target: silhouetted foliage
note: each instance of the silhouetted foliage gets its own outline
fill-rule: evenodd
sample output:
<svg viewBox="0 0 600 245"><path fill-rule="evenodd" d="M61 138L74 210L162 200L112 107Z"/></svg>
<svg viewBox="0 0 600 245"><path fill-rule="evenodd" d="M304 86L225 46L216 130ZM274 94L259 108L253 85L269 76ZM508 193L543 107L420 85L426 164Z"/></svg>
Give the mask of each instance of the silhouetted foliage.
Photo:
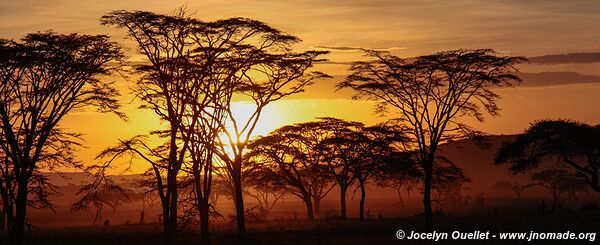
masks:
<svg viewBox="0 0 600 245"><path fill-rule="evenodd" d="M120 140L119 145L106 149L97 158L109 158L108 162L99 167L101 171L115 159L126 153L132 157L137 155L150 164L155 178L156 190L161 200L163 215L163 226L167 241L172 241L177 232L178 175L183 165L185 154L189 147L189 136L182 131L187 110L196 101L189 99L187 92L193 90L192 85L203 82L193 73L196 69L191 53L199 46L192 42L193 30L193 20L186 17L184 12L180 11L175 15L162 15L149 12L120 10L112 12L102 17L101 21L102 25L112 25L125 29L128 35L138 43L138 50L146 59L144 63L135 67L136 72L141 73L141 78L135 82L132 87L135 95L143 104L139 108L152 110L162 120L166 123L165 131L153 132L164 139L164 144L157 147L149 147L146 136L137 136L128 140Z"/></svg>
<svg viewBox="0 0 600 245"><path fill-rule="evenodd" d="M418 184L421 177L418 169L415 164L411 162L412 154L408 153L400 153L393 159L398 159L398 161L391 160L384 163L376 175L375 174L376 184L379 186L387 188L393 188L398 196L400 204L404 206L404 200L402 196L402 191L404 190L409 200L411 199L411 193ZM399 162L403 162L406 164L399 164Z"/></svg>
<svg viewBox="0 0 600 245"><path fill-rule="evenodd" d="M534 183L527 184L513 183L506 181L500 181L491 186L493 187L491 188L498 190L507 190L515 193L516 197L520 200L522 199L522 192L531 187L536 186L536 184Z"/></svg>
<svg viewBox="0 0 600 245"><path fill-rule="evenodd" d="M444 160L445 164L441 163L436 164L433 171L431 188L432 186L432 202L437 202L440 207L456 207L463 204L463 197L462 192L464 184L470 181L468 177L464 175L463 171L452 163Z"/></svg>
<svg viewBox="0 0 600 245"><path fill-rule="evenodd" d="M325 131L329 132L329 136L317 146L320 152L326 173L335 181L340 189L340 215L342 219L346 219L346 198L347 190L356 180L358 176L354 171L354 167L361 161L362 154L358 149L355 151L357 141L363 141L367 139L361 139L359 131L365 126L361 123L332 118L324 118L321 126Z"/></svg>
<svg viewBox="0 0 600 245"><path fill-rule="evenodd" d="M98 224L99 225L102 220L102 212L105 204L112 209L112 214L114 215L118 207L125 203L131 202L135 198L133 191L125 189L120 186L111 183L103 185L102 188L91 188L91 186L86 186L91 189L84 188L77 194L85 194L77 202L72 205L71 210L74 211L78 211L82 210L86 211L93 207L96 211L96 215L92 224L94 225Z"/></svg>
<svg viewBox="0 0 600 245"><path fill-rule="evenodd" d="M291 45L300 41L297 37L286 34L259 21L243 18L235 18L206 22L186 16L181 8L175 15L165 15L142 11L114 11L102 17L101 24L117 26L127 31L128 36L137 42L139 52L148 60L134 68L142 76L133 87L135 96L142 102L141 108L153 110L166 125L165 129L149 133L154 137L162 138L164 143L158 146L149 146L148 136L137 136L128 140L121 140L118 146L107 149L98 156L110 160L104 164L96 167L100 170L105 169L113 159L125 155L138 157L149 163L154 174L156 187L162 203L164 228L167 241L172 241L177 232L177 212L179 189L178 177L182 171L193 176L194 195L197 199L196 206L200 215L203 238L207 238L212 179L216 157L225 164L223 176L227 175L234 189L238 232L245 232L244 211L242 189L243 152L265 106L286 96L301 92L316 79L326 76L321 72L307 72L324 52L319 51L291 52ZM247 121L241 122L231 110L233 95L247 97L255 103L255 111Z"/></svg>
<svg viewBox="0 0 600 245"><path fill-rule="evenodd" d="M557 205L560 205L560 197L563 192L568 192L570 196L579 191L584 191L587 187L584 183L584 181L581 177L568 172L569 171L558 169L549 169L538 172L531 175L531 179L536 182L536 184L541 186L545 188L549 191L552 196L553 200L552 206L549 212L552 213Z"/></svg>
<svg viewBox="0 0 600 245"><path fill-rule="evenodd" d="M293 94L303 92L305 87L311 85L315 80L328 76L320 72L308 72L315 62L323 61L317 57L327 52L315 51L308 51L301 53L291 53L291 45L300 41L296 37L288 35L267 26L263 23L254 21L251 25L234 30L248 33L244 34L255 42L245 44L249 50L243 54L245 67L241 70L241 74L233 81L233 89L229 91L228 101L217 105L217 109L224 110L227 117L226 123L220 122L219 127L224 133L224 137L219 137L216 145L220 147L215 153L225 164L227 179L231 180L235 191L236 216L239 233L245 233L243 191L242 183L244 164L244 152L259 121L263 110L268 104ZM249 118L244 118L234 114L231 101L234 94L240 97L252 101L253 107Z"/></svg>
<svg viewBox="0 0 600 245"><path fill-rule="evenodd" d="M256 170L251 173L247 178L246 184L248 188L245 194L254 198L257 203L256 207L253 207L263 220L269 218L271 211L276 204L284 201L284 197L288 190L285 187L276 175L272 175L271 172L259 166Z"/></svg>
<svg viewBox="0 0 600 245"><path fill-rule="evenodd" d="M360 123L333 118L319 118L319 121L301 123L285 126L253 141L249 146L250 151L246 156L248 161L260 163L260 176L264 176L262 180L285 188L292 194L302 199L306 206L309 219L314 219L314 213L318 213L319 203L332 188L331 182L335 182L341 191L340 208L341 218L346 218L346 191L356 180L361 191L359 217L364 220L364 207L366 195L366 185L372 177L386 174L393 169L403 173L410 171L413 162L403 158L411 156L398 151L394 144L403 142L406 138L399 132L390 127L379 125L371 127L365 127Z"/></svg>
<svg viewBox="0 0 600 245"><path fill-rule="evenodd" d="M415 152L415 157L424 170L424 205L427 229L432 229L431 191L432 177L438 144L454 139L477 135L478 132L460 122L460 118L471 117L483 122L483 112L496 117L500 111L495 101L499 96L491 90L495 87L510 86L519 81L514 65L523 62L525 58L500 56L492 50L482 49L480 50L459 50L442 52L418 57L413 61L407 61L386 52L365 50L366 55L373 60L353 62L351 69L353 73L344 81L338 84L338 89L350 88L357 92L355 99L363 98L380 102L376 108L376 112L385 113L389 107L395 108L401 125L407 129L407 135L412 139L411 150Z"/></svg>
<svg viewBox="0 0 600 245"><path fill-rule="evenodd" d="M319 215L319 206L320 202L330 191L333 187L332 182L333 180L326 176L320 153L317 147L322 142L329 137L330 132L322 128L323 122L307 122L282 127L272 132L268 135L255 139L249 146L249 151L246 156L249 161L259 162L261 165L261 171L266 176L274 176L268 180L287 189L289 193L298 197L306 204L308 219L313 219Z"/></svg>
<svg viewBox="0 0 600 245"><path fill-rule="evenodd" d="M496 164L511 163L510 169L516 173L535 168L539 165L542 160L554 157L560 161L573 168L579 174L584 177L586 181L593 190L600 192L599 176L600 160L600 125L594 126L567 120L544 120L533 123L524 133L520 135L513 141L505 144L498 152L495 160Z"/></svg>
<svg viewBox="0 0 600 245"><path fill-rule="evenodd" d="M48 199L48 195L53 192L53 186L49 184L39 170L52 171L61 167L70 167L81 168L81 164L73 158L74 149L81 144L80 134L67 132L60 127L61 119L74 110L95 107L101 112L113 112L124 118L123 114L117 111L119 107L116 98L118 92L113 88L112 83L101 80L100 76L109 74L114 67L110 66L111 62L119 61L122 57L120 48L103 35L93 36L72 34L64 35L51 32L41 32L27 35L19 41L0 40L0 119L1 123L0 140L2 164L0 164L1 179L0 192L4 209L7 215L9 240L11 244L22 244L27 206L43 208L52 206Z"/></svg>

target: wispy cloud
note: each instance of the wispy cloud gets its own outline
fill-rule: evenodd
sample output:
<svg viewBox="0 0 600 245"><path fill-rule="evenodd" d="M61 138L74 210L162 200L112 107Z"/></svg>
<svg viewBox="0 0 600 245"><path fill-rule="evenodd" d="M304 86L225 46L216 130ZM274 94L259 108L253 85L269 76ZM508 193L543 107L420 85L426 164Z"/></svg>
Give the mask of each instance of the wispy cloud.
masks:
<svg viewBox="0 0 600 245"><path fill-rule="evenodd" d="M523 81L521 86L528 87L535 87L552 86L574 84L579 84L600 83L600 76L583 74L578 73L574 72L541 72L539 73L523 73L519 74Z"/></svg>
<svg viewBox="0 0 600 245"><path fill-rule="evenodd" d="M389 51L404 50L408 48L404 47L398 47L378 48L360 47L340 46L314 46L314 48L322 50L324 50L332 52L358 52L366 49L367 50L385 51Z"/></svg>
<svg viewBox="0 0 600 245"><path fill-rule="evenodd" d="M530 57L529 60L530 62L538 64L558 64L581 63L600 63L600 52L591 52L589 53L574 53L562 54L546 55L534 57Z"/></svg>

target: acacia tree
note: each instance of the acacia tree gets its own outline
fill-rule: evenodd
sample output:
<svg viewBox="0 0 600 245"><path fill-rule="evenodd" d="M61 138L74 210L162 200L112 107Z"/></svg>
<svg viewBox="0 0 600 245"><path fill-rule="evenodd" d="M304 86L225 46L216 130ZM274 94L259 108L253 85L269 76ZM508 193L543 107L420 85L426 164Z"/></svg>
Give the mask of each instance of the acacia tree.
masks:
<svg viewBox="0 0 600 245"><path fill-rule="evenodd" d="M354 62L351 67L352 74L337 85L338 89L350 88L356 91L355 99L363 98L380 102L376 108L377 112L384 114L389 107L395 108L399 121L408 129L408 134L413 141L411 149L424 172L423 179L424 208L427 229L432 229L431 187L433 170L438 146L447 141L472 135L476 132L459 121L463 118L470 117L482 122L484 112L496 117L500 111L495 101L499 96L491 90L495 87L511 86L520 80L516 73L515 65L524 61L524 58L501 56L488 48L478 50L458 50L442 52L418 57L411 62L385 52L365 50L366 55L373 60Z"/></svg>
<svg viewBox="0 0 600 245"><path fill-rule="evenodd" d="M105 204L112 208L112 215L116 214L116 209L123 204L133 201L134 191L125 189L113 183L101 186L102 188L95 189L88 191L82 190L77 194L85 193L77 202L72 205L71 210L74 211L82 211L80 210L88 211L92 206L96 212L92 225L100 224L102 219L102 212Z"/></svg>
<svg viewBox="0 0 600 245"><path fill-rule="evenodd" d="M120 140L118 145L108 148L99 154L97 159L109 159L97 167L99 173L110 166L112 161L125 154L132 158L136 156L141 158L152 166L148 170L154 177L154 184L162 205L163 227L167 243L172 242L177 232L178 177L185 158L185 154L189 147L189 135L183 134L182 130L187 110L195 101L190 100L187 93L196 82L202 81L191 75L196 71L191 54L197 46L191 42L192 20L181 11L175 15L164 15L141 11L129 11L122 10L111 12L101 18L101 25L113 25L126 30L128 36L137 42L139 53L145 57L145 62L135 66L135 71L141 76L132 87L135 96L141 103L140 108L152 110L165 124L165 129L150 133L164 139L164 143L157 147L151 147L147 142L148 136L137 136L127 140Z"/></svg>
<svg viewBox="0 0 600 245"><path fill-rule="evenodd" d="M209 229L209 218L214 211L214 207L211 203L212 178L213 178L215 154L214 155L216 138L220 131L216 129L218 125L214 120L225 120L221 111L214 111L216 118L208 117L202 117L200 122L192 133L189 156L189 163L186 169L192 177L193 189L193 198L192 203L194 203L200 217L201 239L205 244L209 243L209 239L208 235Z"/></svg>
<svg viewBox="0 0 600 245"><path fill-rule="evenodd" d="M219 128L223 133L224 137L218 137L219 151L214 151L224 163L226 179L231 180L235 196L234 200L236 209L236 220L238 233L242 234L246 232L244 215L243 186L244 152L266 106L285 97L298 93L303 92L305 87L310 85L317 79L329 77L321 72L309 71L317 61L323 61L317 57L327 53L320 51L308 51L300 53L291 52L291 45L300 41L297 37L285 34L263 24L262 33L255 34L255 43L248 46L251 50L243 54L250 60L242 70L234 83L228 100L217 108L224 110L227 117L226 123L220 123ZM253 101L254 105L248 118L234 114L231 99L236 94L240 99Z"/></svg>
<svg viewBox="0 0 600 245"><path fill-rule="evenodd" d="M268 135L255 139L248 147L250 151L246 154L247 160L260 163L260 170L263 176L273 176L267 180L274 182L273 184L280 185L293 195L298 197L305 203L308 219L312 220L319 215L319 206L320 202L331 190L334 186L331 183L331 179L325 175L320 155L317 146L329 136L329 132L324 130L321 122L308 122L288 125L275 130Z"/></svg>
<svg viewBox="0 0 600 245"><path fill-rule="evenodd" d="M512 185L511 189L515 194L520 201L522 199L522 195L523 191L524 191L529 188L535 186L535 184L522 184L516 183Z"/></svg>
<svg viewBox="0 0 600 245"><path fill-rule="evenodd" d="M41 208L52 207L47 195L53 190L39 170L52 171L59 167L82 167L73 156L75 148L80 145L80 135L63 130L59 124L63 118L73 110L96 107L102 112L117 112L119 106L115 97L119 95L110 82L102 81L99 76L109 74L111 70L111 62L119 61L122 57L121 51L117 44L109 41L107 36L99 35L95 36L71 34L63 35L51 32L42 32L27 35L19 42L0 40L0 142L2 162L0 166L1 177L0 192L3 208L7 215L9 244L21 244L23 239L27 205Z"/></svg>
<svg viewBox="0 0 600 245"><path fill-rule="evenodd" d="M420 176L418 170L415 166L414 162L412 162L412 154L405 152L394 152L379 165L374 177L377 185L382 187L393 188L398 196L400 204L404 205L404 201L402 197L402 190L406 191L408 199L410 200L410 193L416 185Z"/></svg>
<svg viewBox="0 0 600 245"><path fill-rule="evenodd" d="M537 184L529 184L513 183L506 181L499 181L492 186L493 189L500 190L506 190L514 192L514 193L519 200L523 199L522 198L522 193L527 189L536 185Z"/></svg>
<svg viewBox="0 0 600 245"><path fill-rule="evenodd" d="M105 169L113 159L124 154L140 157L151 165L150 171L155 175L155 184L163 206L163 220L167 241L171 240L177 232L178 176L189 161L195 179L202 221L207 221L208 200L210 196L210 187L213 156L217 156L225 163L227 172L231 175L235 187L238 230L243 233L245 229L241 191L241 158L243 149L255 127L262 109L270 102L300 91L315 78L322 77L321 73L304 74L322 52L311 51L302 53L292 53L289 46L299 39L274 29L259 21L242 18L236 18L206 22L187 17L183 11L175 15L163 15L140 11L114 11L102 18L102 23L123 28L138 44L140 53L147 58L147 63L135 68L144 76L134 85L134 94L144 104L140 107L151 109L166 123L168 128L151 133L164 139L165 143L157 147L150 147L144 135L127 140L122 140L118 146L108 149L99 155L110 160L98 168ZM231 101L234 94L246 94L257 103L256 111L246 124L239 124L231 109ZM234 133L228 132L225 120L233 123ZM227 136L228 146L223 143L221 137L217 137L222 132ZM208 222L203 222L203 229L207 229Z"/></svg>
<svg viewBox="0 0 600 245"><path fill-rule="evenodd" d="M347 217L346 206L346 198L347 190L357 179L359 175L355 174L355 167L359 165L362 157L364 153L356 150L355 147L358 142L367 140L366 137L361 137L359 133L364 126L363 123L346 121L341 119L331 118L322 118L321 125L323 131L328 131L330 136L324 140L317 146L319 150L321 158L324 163L326 173L335 181L340 189L340 215L343 220Z"/></svg>
<svg viewBox="0 0 600 245"><path fill-rule="evenodd" d="M515 173L521 172L538 167L542 160L552 157L556 157L565 164L573 169L584 178L590 187L596 192L600 192L599 176L600 160L600 125L589 125L577 122L566 120L544 120L533 123L523 134L518 136L514 141L506 143L496 154L495 164L511 163L510 169Z"/></svg>
<svg viewBox="0 0 600 245"><path fill-rule="evenodd" d="M578 190L581 190L583 181L581 177L568 172L568 171L560 169L548 169L532 174L531 177L532 180L537 182L536 184L548 190L552 196L552 206L549 211L551 213L554 211L556 206L560 204L560 197L562 193L567 192L571 195Z"/></svg>
<svg viewBox="0 0 600 245"><path fill-rule="evenodd" d="M384 124L375 126L363 128L351 135L347 140L351 141L354 146L355 160L352 166L352 171L358 182L361 193L359 205L359 218L363 221L365 208L366 192L366 184L370 179L379 175L385 175L388 170L398 175L404 174L409 175L414 175L412 162L409 155L402 152L395 146L404 144L408 140L401 131L394 130L394 127L386 127Z"/></svg>
<svg viewBox="0 0 600 245"><path fill-rule="evenodd" d="M448 206L457 206L463 204L462 193L463 185L471 180L468 177L464 175L463 171L451 162L447 161L444 159L439 159L436 165L433 170L432 181L431 188L432 186L432 202L436 202L441 206L447 205Z"/></svg>
<svg viewBox="0 0 600 245"><path fill-rule="evenodd" d="M263 219L268 217L271 213L271 211L277 203L284 201L285 194L287 194L287 190L282 182L276 175L272 175L270 171L264 171L265 169L260 168L253 172L248 176L247 185L249 190L245 193L256 200L257 202L256 208L258 208L257 213Z"/></svg>

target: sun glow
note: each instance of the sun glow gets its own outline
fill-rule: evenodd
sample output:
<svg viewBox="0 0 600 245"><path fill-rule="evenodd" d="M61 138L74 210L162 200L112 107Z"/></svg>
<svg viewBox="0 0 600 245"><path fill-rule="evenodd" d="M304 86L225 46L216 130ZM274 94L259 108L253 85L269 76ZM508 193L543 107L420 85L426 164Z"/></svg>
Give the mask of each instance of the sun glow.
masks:
<svg viewBox="0 0 600 245"><path fill-rule="evenodd" d="M272 105L268 105L260 111L260 115L255 127L250 134L250 139L255 138L253 137L268 135L272 131L286 124L288 120L287 113L277 106ZM238 128L238 132L242 131L242 129L250 120L254 120L252 116L256 110L256 105L251 102L246 102L241 101L237 102L232 102L231 107L232 113L236 121ZM230 133L234 133L235 131L232 121L228 121L226 128ZM240 135L243 140L248 133L248 128Z"/></svg>

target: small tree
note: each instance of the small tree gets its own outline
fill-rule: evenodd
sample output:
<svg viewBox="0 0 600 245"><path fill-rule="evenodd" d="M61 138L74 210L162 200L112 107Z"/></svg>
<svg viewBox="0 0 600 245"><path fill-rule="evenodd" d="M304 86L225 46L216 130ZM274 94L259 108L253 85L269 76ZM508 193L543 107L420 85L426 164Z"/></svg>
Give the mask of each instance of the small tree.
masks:
<svg viewBox="0 0 600 245"><path fill-rule="evenodd" d="M80 145L80 135L68 132L60 127L61 120L73 110L92 107L97 107L102 112L115 112L120 116L124 116L116 111L119 107L116 98L118 93L111 83L101 80L100 76L110 74L112 64L122 59L121 51L117 44L109 41L107 36L99 35L95 36L71 34L63 35L51 32L43 32L26 35L20 42L0 40L0 156L3 162L0 167L1 176L0 193L4 210L7 216L9 244L21 244L23 240L27 206L40 207L52 207L47 195L53 190L39 170L52 171L60 167L72 167L81 168L81 164L73 157L74 148Z"/></svg>
<svg viewBox="0 0 600 245"><path fill-rule="evenodd" d="M500 190L505 190L513 192L520 201L522 198L522 193L527 189L536 185L537 184L530 183L532 184L527 184L513 183L506 181L499 181L492 186L493 189Z"/></svg>
<svg viewBox="0 0 600 245"><path fill-rule="evenodd" d="M387 158L379 168L375 176L377 185L384 187L393 188L396 192L398 196L400 204L404 205L404 201L402 197L402 193L403 189L410 201L410 193L417 184L420 177L420 173L411 160L412 154L399 152L391 155L391 158Z"/></svg>
<svg viewBox="0 0 600 245"><path fill-rule="evenodd" d="M284 201L284 198L287 191L281 180L277 179L278 176L272 175L270 170L262 169L258 169L248 176L247 184L250 190L245 193L255 199L257 203L258 212L263 218L267 218L271 215L271 211L277 203Z"/></svg>
<svg viewBox="0 0 600 245"><path fill-rule="evenodd" d="M264 172L264 176L273 176L267 180L274 182L273 184L282 186L291 194L300 198L306 205L308 219L313 220L319 213L319 206L320 202L331 190L335 186L331 184L332 180L325 174L319 151L317 146L329 136L329 132L322 127L322 122L307 122L282 127L270 133L269 135L257 138L249 146L249 151L246 156L248 160L261 163L260 172Z"/></svg>
<svg viewBox="0 0 600 245"><path fill-rule="evenodd" d="M134 193L133 191L125 189L118 185L112 184L107 184L98 189L94 188L93 190L82 189L78 194L84 194L77 202L72 205L71 210L74 211L79 211L83 210L86 211L93 207L96 212L94 219L93 224L100 224L102 217L102 212L105 204L112 209L112 215L115 214L118 207L125 203L132 202Z"/></svg>
<svg viewBox="0 0 600 245"><path fill-rule="evenodd" d="M249 33L253 35L257 44L248 44L251 50L246 55L247 61L243 64L247 64L233 83L227 100L223 101L217 108L225 111L228 121L219 124L219 129L223 131L223 136L218 138L219 142L215 144L220 148L215 153L225 165L225 174L232 183L235 193L236 220L238 233L242 234L246 232L244 215L243 186L244 152L248 145L264 109L271 103L291 95L303 92L305 87L310 86L315 80L328 76L320 72L311 72L310 70L316 62L323 60L318 57L327 52L311 51L296 53L291 52L291 45L301 40L296 37L285 34L260 22L252 22L256 27L250 26ZM252 101L253 105L249 118L244 118L234 113L231 101L234 95Z"/></svg>
<svg viewBox="0 0 600 245"><path fill-rule="evenodd" d="M137 42L139 53L144 56L146 60L143 64L135 66L135 71L141 75L132 87L135 96L142 103L140 108L152 110L165 124L165 128L150 134L161 138L165 141L158 147L153 147L148 144L148 135L140 135L127 140L119 140L118 145L106 149L98 155L97 159L109 159L97 167L99 174L111 165L114 160L124 155L132 158L139 157L150 165L149 172L153 174L155 189L161 201L162 211L163 229L167 243L173 243L177 232L178 176L185 160L185 154L189 147L189 134L184 134L183 130L187 109L197 101L190 99L187 93L198 78L197 74L192 76L196 67L191 54L197 46L192 41L194 25L192 19L186 17L183 10L174 15L164 15L141 11L130 11L120 10L108 13L101 18L101 24L114 26L125 29L128 36Z"/></svg>
<svg viewBox="0 0 600 245"><path fill-rule="evenodd" d="M357 142L367 140L361 137L358 132L365 126L361 123L332 118L322 118L321 127L325 130L329 132L330 136L321 142L318 148L324 163L324 168L326 172L337 184L340 189L340 215L343 220L347 217L346 206L346 198L347 190L357 179L359 175L355 173L355 167L358 166L362 156L361 152L356 150Z"/></svg>
<svg viewBox="0 0 600 245"><path fill-rule="evenodd" d="M437 202L441 206L453 206L455 207L463 204L463 199L462 192L464 184L470 181L468 177L464 175L463 171L452 163L445 161L446 164L437 164L433 171L432 182L432 196L435 197L431 200Z"/></svg>
<svg viewBox="0 0 600 245"><path fill-rule="evenodd" d="M572 174L565 170L557 169L549 169L532 174L531 177L532 180L537 182L537 184L547 189L550 193L552 195L553 201L551 209L548 211L553 212L556 206L560 204L560 197L562 193L567 192L570 194L583 185L579 184L584 182L581 177Z"/></svg>
<svg viewBox="0 0 600 245"><path fill-rule="evenodd" d="M522 193L529 188L535 186L535 184L519 184L517 183L513 185L511 189L515 194L520 201L522 198Z"/></svg>
<svg viewBox="0 0 600 245"><path fill-rule="evenodd" d="M352 167L352 171L358 182L361 193L359 205L359 217L362 221L364 218L366 194L366 184L373 178L380 174L382 170L391 170L398 174L398 172L403 172L409 175L413 164L410 160L410 156L399 151L394 145L406 143L407 138L402 135L402 132L397 132L390 128L383 126L374 126L370 127L362 128L358 131L348 135L345 140L353 146L354 150L354 159Z"/></svg>
<svg viewBox="0 0 600 245"><path fill-rule="evenodd" d="M455 50L417 57L414 61L407 61L386 52L374 51L365 51L367 56L373 60L354 62L351 68L353 73L344 81L338 84L338 89L350 88L358 92L354 98L364 98L380 102L376 108L377 112L385 113L387 108L391 107L397 110L397 114L402 125L408 129L408 135L413 141L410 151L414 153L424 172L423 179L423 201L427 228L432 230L431 186L433 172L438 145L449 140L475 135L475 131L460 122L461 118L474 118L483 122L483 111L495 117L500 112L496 102L498 95L491 90L495 87L511 86L520 80L516 73L515 65L524 61L522 57L511 57L501 56L489 49L479 50Z"/></svg>
<svg viewBox="0 0 600 245"><path fill-rule="evenodd" d="M600 125L594 126L567 120L544 120L533 123L524 133L520 135L513 141L505 144L498 152L495 160L496 164L511 163L510 169L516 173L538 167L541 161L550 157L555 157L568 166L571 167L580 174L594 191L600 192L599 176L600 160Z"/></svg>

